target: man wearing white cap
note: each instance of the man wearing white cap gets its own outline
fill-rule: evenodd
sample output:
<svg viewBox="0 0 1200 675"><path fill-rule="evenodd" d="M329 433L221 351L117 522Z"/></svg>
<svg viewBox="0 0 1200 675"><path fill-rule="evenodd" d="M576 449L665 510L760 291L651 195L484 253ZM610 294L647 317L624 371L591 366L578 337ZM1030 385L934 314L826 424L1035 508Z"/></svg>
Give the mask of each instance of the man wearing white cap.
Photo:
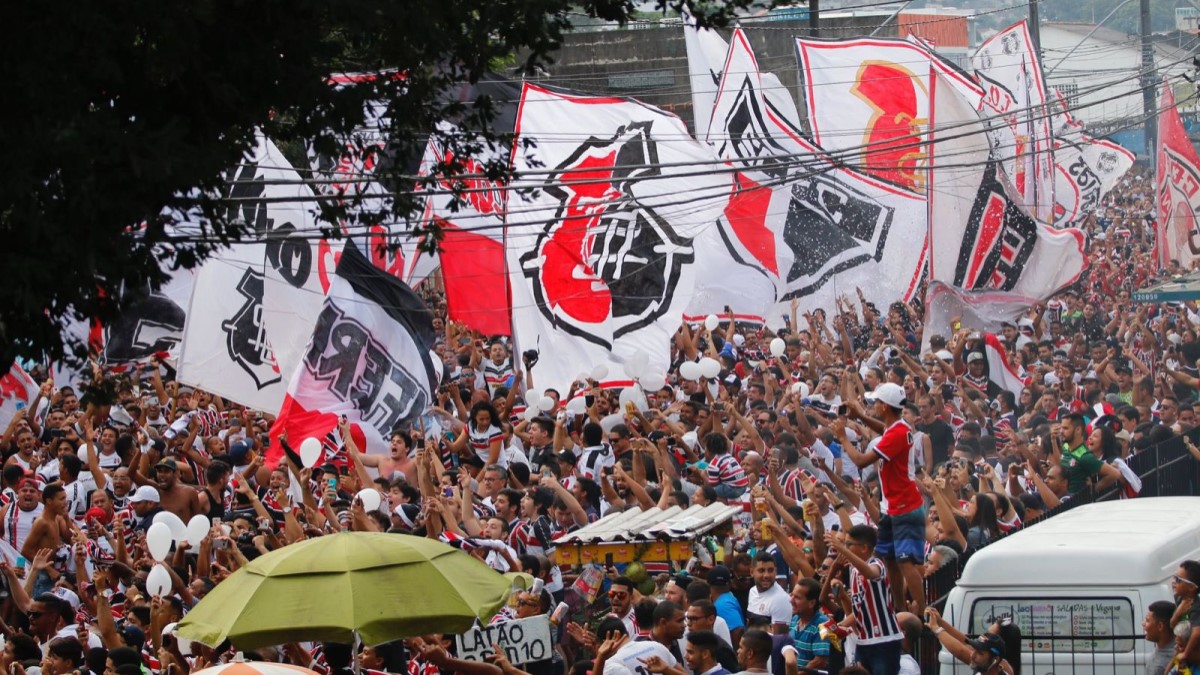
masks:
<svg viewBox="0 0 1200 675"><path fill-rule="evenodd" d="M160 505L160 496L158 491L153 485L141 485L129 499L131 507L138 520L133 529L143 531L148 530L156 514L163 510Z"/></svg>
<svg viewBox="0 0 1200 675"><path fill-rule="evenodd" d="M921 570L924 563L925 525L925 511L923 498L915 482L915 459L913 451L913 430L901 416L906 401L903 388L893 383L882 383L867 398L867 402L874 405L873 416L860 414L864 423L883 434L865 453L858 450L847 439L844 419L838 418L831 426L848 457L861 469L883 460L879 470L883 498L880 504L881 517L878 526L878 539L874 551L887 562L889 580L896 603L902 606L906 584L915 606L914 613L923 612L925 601Z"/></svg>

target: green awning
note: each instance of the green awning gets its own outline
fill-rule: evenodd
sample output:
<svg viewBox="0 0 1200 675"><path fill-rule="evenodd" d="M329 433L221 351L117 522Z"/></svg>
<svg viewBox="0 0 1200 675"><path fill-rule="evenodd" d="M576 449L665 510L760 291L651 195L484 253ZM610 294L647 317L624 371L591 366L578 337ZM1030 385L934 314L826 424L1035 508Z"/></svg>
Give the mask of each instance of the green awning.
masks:
<svg viewBox="0 0 1200 675"><path fill-rule="evenodd" d="M1176 302L1195 300L1200 300L1200 273L1195 273L1188 275L1182 275L1133 292L1131 298L1134 302L1151 303Z"/></svg>

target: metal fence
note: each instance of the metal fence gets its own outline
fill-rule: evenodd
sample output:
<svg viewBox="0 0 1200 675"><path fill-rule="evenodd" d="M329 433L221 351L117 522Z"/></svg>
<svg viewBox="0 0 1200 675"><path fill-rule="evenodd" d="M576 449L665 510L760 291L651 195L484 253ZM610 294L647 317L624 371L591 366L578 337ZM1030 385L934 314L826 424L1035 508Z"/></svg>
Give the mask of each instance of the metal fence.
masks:
<svg viewBox="0 0 1200 675"><path fill-rule="evenodd" d="M1036 602L998 607L986 616L968 617L968 634L977 634L986 629L994 617L1009 616L1021 630L1024 654L1034 654L1034 673L1091 672L1102 665L1108 672L1133 672L1132 664L1122 663L1121 654L1137 648L1143 638L1140 632L1141 616L1125 615L1121 606L1098 607L1094 602L1081 607L1069 603L1066 597L1061 603L1047 597ZM1189 452L1182 437L1174 437L1129 456L1126 461L1132 471L1142 479L1142 488L1138 497L1200 495L1200 463ZM930 605L942 609L961 572L960 565L952 564L944 567L926 579L925 593ZM1120 489L1114 487L1098 493L1089 487L1058 507L1022 525L1028 527L1065 511L1085 504L1120 498ZM938 655L941 645L927 632L916 649L923 675L936 675L939 671ZM1089 654L1089 666L1066 666L1065 655ZM1200 428L1188 433L1194 442L1200 442ZM1054 654L1061 656L1062 666L1055 664ZM1038 655L1045 655L1044 668Z"/></svg>

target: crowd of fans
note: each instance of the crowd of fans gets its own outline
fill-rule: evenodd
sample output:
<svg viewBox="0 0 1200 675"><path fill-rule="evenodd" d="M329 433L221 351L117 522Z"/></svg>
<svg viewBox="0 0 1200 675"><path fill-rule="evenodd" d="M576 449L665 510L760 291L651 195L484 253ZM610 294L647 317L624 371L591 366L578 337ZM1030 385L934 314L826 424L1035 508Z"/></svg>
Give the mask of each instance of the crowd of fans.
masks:
<svg viewBox="0 0 1200 675"><path fill-rule="evenodd" d="M671 377L640 406L588 378L530 401L532 353L514 359L507 344L450 322L434 285L424 291L435 313L445 371L434 408L417 425L396 432L386 453L365 454L350 439L307 469L294 449L300 439L277 438L285 459L266 465L271 417L176 383L162 362L116 373L98 369L89 385L73 388L46 380L36 400L4 429L2 487L3 668L11 675L186 673L231 658L232 648L181 644L172 625L227 576L260 555L298 541L350 528L448 540L498 571L523 570L539 580L498 613L495 622L552 614L558 642L552 659L515 666L502 656L484 664L457 659L450 636L428 635L363 649L358 664L368 672L616 675L835 672L879 675L919 672L913 650L922 633L983 673L1020 672L1020 630L1002 618L984 635L966 636L929 606L924 580L946 566L960 568L975 552L1087 489L1114 489L1135 498L1141 483L1125 462L1130 454L1193 428L1200 413L1196 303L1133 305L1130 292L1178 268L1154 273L1151 182L1134 171L1089 219L1091 269L1079 284L1002 328L998 337L1025 384L1014 392L991 380L984 336L973 326L925 327L917 303L879 307L845 296L834 314L792 305L789 328L776 332L729 318L714 329L685 323L674 338ZM715 504L743 504L743 514L714 537L695 542L693 560L609 566L597 585L586 570L555 564L555 538L623 509ZM1156 603L1146 621L1146 637L1158 646L1150 673L1200 662L1200 563L1185 561L1174 579L1177 603ZM186 522L198 513L212 518L211 534L194 548L179 544L169 560L174 587L161 597L148 597L146 531L163 510ZM324 673L349 672L350 645L289 644L254 652L250 658L299 664ZM681 378L680 364L708 357L721 362L719 377ZM365 509L362 489L379 490L380 508ZM772 356L775 338L785 341L782 356Z"/></svg>

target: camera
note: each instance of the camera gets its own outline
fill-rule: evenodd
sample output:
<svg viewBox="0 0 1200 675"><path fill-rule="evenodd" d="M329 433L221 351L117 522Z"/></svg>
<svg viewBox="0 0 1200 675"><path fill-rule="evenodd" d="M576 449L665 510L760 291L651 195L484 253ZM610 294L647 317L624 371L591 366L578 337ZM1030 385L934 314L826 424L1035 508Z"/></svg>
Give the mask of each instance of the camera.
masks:
<svg viewBox="0 0 1200 675"><path fill-rule="evenodd" d="M526 368L533 368L537 363L539 359L539 351L532 349L522 352L522 358L525 364Z"/></svg>

